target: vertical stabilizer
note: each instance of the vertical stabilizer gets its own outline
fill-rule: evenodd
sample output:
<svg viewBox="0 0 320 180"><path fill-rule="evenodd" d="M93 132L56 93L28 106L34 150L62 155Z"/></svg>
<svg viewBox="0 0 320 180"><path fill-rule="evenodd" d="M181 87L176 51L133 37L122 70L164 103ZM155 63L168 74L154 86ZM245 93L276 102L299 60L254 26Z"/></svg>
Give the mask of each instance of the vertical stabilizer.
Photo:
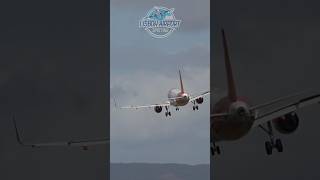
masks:
<svg viewBox="0 0 320 180"><path fill-rule="evenodd" d="M181 93L184 93L184 90L183 83L181 75L181 71L179 69L179 73L180 83Z"/></svg>
<svg viewBox="0 0 320 180"><path fill-rule="evenodd" d="M231 62L230 64L230 59L229 55L227 42L224 30L223 28L221 32L222 32L223 46L224 50L225 64L226 71L228 84L228 95L229 99L233 102L237 100L237 96L236 91L234 79L232 71Z"/></svg>

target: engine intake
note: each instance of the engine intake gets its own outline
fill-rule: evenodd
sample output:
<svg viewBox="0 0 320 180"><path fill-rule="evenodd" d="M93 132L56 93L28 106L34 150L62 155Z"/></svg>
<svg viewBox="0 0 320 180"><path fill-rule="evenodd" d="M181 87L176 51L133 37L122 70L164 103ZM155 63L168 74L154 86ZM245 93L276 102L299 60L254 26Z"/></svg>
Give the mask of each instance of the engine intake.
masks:
<svg viewBox="0 0 320 180"><path fill-rule="evenodd" d="M200 98L196 99L197 104L202 104L204 100L203 97L198 97Z"/></svg>
<svg viewBox="0 0 320 180"><path fill-rule="evenodd" d="M290 113L278 118L277 118L272 121L274 126L276 130L283 134L289 134L295 132L299 125L299 119L296 113Z"/></svg>
<svg viewBox="0 0 320 180"><path fill-rule="evenodd" d="M156 113L160 113L162 110L162 106L155 106L154 109Z"/></svg>

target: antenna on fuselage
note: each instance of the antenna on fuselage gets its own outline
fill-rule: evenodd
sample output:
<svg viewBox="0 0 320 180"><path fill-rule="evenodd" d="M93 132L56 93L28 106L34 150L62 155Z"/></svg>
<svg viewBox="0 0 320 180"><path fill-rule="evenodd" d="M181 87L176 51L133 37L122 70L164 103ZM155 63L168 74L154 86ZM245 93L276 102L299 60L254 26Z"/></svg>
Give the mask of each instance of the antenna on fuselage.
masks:
<svg viewBox="0 0 320 180"><path fill-rule="evenodd" d="M234 79L232 71L231 63L230 62L230 58L229 54L227 41L226 38L224 29L222 29L221 32L222 33L223 45L224 51L225 65L227 77L228 89L228 96L230 100L231 101L233 102L237 100L237 96L236 91Z"/></svg>

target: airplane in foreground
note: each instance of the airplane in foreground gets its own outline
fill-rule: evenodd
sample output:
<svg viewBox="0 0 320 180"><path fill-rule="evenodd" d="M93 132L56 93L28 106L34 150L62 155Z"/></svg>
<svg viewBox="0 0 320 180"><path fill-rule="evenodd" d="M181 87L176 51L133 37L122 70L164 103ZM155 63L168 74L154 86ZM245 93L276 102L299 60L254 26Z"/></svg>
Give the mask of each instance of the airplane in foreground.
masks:
<svg viewBox="0 0 320 180"><path fill-rule="evenodd" d="M20 145L25 147L36 148L41 148L61 146L70 147L80 147L84 150L88 150L90 146L91 147L93 146L104 145L110 143L110 139L108 138L94 139L76 140L71 140L63 142L57 142L39 143L26 143L23 141L18 128L17 125L16 120L14 115L12 118L15 130L16 135L16 139L19 144Z"/></svg>
<svg viewBox="0 0 320 180"><path fill-rule="evenodd" d="M120 109L133 109L150 108L154 108L155 113L161 113L163 108L165 108L166 112L165 111L165 116L171 116L171 113L169 109L170 106L174 106L176 110L176 111L180 111L180 107L187 105L190 101L193 105L193 109L194 111L199 109L198 104L202 104L204 102L204 98L203 97L210 94L210 91L207 91L199 95L195 96L190 96L184 89L183 83L181 75L181 71L179 69L180 87L182 89L173 89L169 90L168 95L168 99L167 101L163 103L147 105L135 106L130 106L120 107Z"/></svg>
<svg viewBox="0 0 320 180"><path fill-rule="evenodd" d="M274 148L279 152L283 152L283 146L281 140L274 137L274 128L279 132L283 134L289 134L295 132L299 125L299 119L296 111L301 108L313 104L320 103L320 94L314 94L310 96L303 95L303 93L298 93L276 99L259 105L249 106L247 102L243 98L238 96L237 94L229 55L227 42L224 30L222 28L222 36L224 52L225 64L228 88L228 95L217 102L211 110L210 120L211 124L211 153L213 157L215 153L220 154L220 147L215 143L223 141L235 141L247 135L250 130L256 127L261 128L269 137L269 141L265 141L265 149L267 154L271 155ZM269 108L266 112L262 113L264 108ZM289 99L292 101L288 103ZM299 100L293 100L294 98Z"/></svg>

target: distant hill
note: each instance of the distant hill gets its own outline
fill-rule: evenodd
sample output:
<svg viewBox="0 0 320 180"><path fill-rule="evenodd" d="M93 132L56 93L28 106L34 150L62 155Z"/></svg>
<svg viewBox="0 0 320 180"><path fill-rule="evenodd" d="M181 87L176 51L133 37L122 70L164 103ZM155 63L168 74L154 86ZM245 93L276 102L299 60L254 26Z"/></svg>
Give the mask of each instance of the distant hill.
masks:
<svg viewBox="0 0 320 180"><path fill-rule="evenodd" d="M111 176L110 180L209 180L210 174L209 165L195 165L173 164L164 164L142 163L111 163L110 174Z"/></svg>

